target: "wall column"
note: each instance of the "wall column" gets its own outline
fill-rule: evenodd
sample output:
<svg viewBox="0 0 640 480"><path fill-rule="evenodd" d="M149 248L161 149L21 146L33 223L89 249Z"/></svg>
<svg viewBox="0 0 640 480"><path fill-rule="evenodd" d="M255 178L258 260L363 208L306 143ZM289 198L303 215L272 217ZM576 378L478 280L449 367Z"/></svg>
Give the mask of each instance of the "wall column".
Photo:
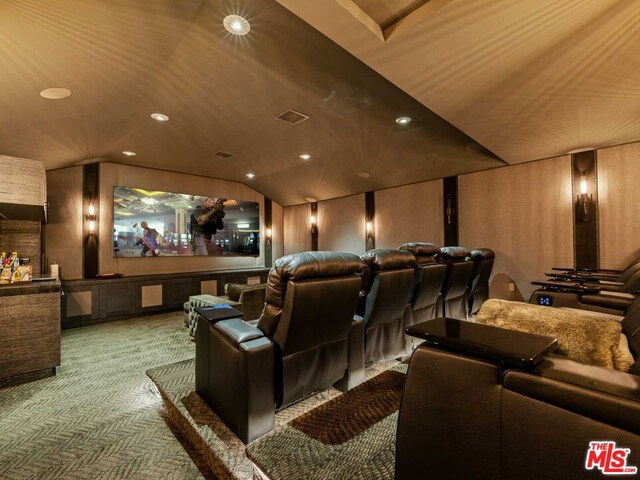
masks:
<svg viewBox="0 0 640 480"><path fill-rule="evenodd" d="M100 163L91 163L83 166L83 248L83 278L88 279L95 278L98 274L99 267L98 262L99 240L100 231L99 226L100 213L99 208L99 185ZM93 222L94 228L92 233L90 230L90 222L89 218L91 205L93 205ZM114 235L110 234L110 238Z"/></svg>
<svg viewBox="0 0 640 480"><path fill-rule="evenodd" d="M443 178L444 220L444 236L445 246L456 246L459 244L458 201L458 177L455 176Z"/></svg>
<svg viewBox="0 0 640 480"><path fill-rule="evenodd" d="M599 269L598 241L598 195L597 172L597 154L595 150L580 152L572 155L572 182L574 218L574 246L575 268Z"/></svg>

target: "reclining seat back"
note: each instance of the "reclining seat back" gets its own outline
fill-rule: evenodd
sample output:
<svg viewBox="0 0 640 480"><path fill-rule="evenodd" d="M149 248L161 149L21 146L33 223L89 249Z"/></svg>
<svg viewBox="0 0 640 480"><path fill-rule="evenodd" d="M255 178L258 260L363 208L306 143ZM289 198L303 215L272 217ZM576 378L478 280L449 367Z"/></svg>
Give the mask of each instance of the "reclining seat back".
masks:
<svg viewBox="0 0 640 480"><path fill-rule="evenodd" d="M632 293L640 291L640 264L638 264L629 269L624 273L621 276L619 281L624 284L621 288L620 292Z"/></svg>
<svg viewBox="0 0 640 480"><path fill-rule="evenodd" d="M484 302L489 298L489 281L494 264L495 254L493 250L485 248L471 250L470 257L473 263L473 269L469 284L469 291L468 295L469 311L470 314L476 314L479 310Z"/></svg>
<svg viewBox="0 0 640 480"><path fill-rule="evenodd" d="M413 292L411 297L412 315L412 324L423 322L438 317L441 313L441 291L445 276L446 270L446 265L439 262L440 247L434 244L428 243L419 243L406 243L401 246L399 250L411 252L415 256L417 265Z"/></svg>
<svg viewBox="0 0 640 480"><path fill-rule="evenodd" d="M365 339L365 363L370 363L381 360L398 357L407 354L407 344L405 340L405 321L409 315L405 315L409 302L414 282L416 262L415 257L408 251L373 249L362 254L361 258L365 265L365 271L368 271L368 278L363 278L364 290L366 294L366 303L364 317Z"/></svg>
<svg viewBox="0 0 640 480"><path fill-rule="evenodd" d="M635 363L628 372L640 376L640 297L638 297L627 310L624 318L621 323L622 327L622 332L627 338L629 344L629 348L635 360Z"/></svg>
<svg viewBox="0 0 640 480"><path fill-rule="evenodd" d="M468 258L470 253L465 247L443 247L441 250L441 257L447 266L444 283L441 291L443 300L444 309L443 314L447 317L463 320L467 320L467 290L473 267L473 262Z"/></svg>
<svg viewBox="0 0 640 480"><path fill-rule="evenodd" d="M265 306L257 327L274 342L276 353L276 405L284 407L317 391L325 390L344 376L349 354L348 339L360 289L362 264L358 256L352 254L332 252L307 252L279 258L269 274Z"/></svg>

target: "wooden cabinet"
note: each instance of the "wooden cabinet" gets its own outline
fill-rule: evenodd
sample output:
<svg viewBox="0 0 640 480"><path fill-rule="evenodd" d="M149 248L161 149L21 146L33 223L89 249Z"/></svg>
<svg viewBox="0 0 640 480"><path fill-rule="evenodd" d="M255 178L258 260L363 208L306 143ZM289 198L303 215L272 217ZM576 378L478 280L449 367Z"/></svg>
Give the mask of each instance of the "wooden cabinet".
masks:
<svg viewBox="0 0 640 480"><path fill-rule="evenodd" d="M54 375L55 369L60 363L61 328L60 323L60 284L55 285L48 289L35 284L31 286L1 287L0 298L3 304L2 313L0 317L0 387Z"/></svg>

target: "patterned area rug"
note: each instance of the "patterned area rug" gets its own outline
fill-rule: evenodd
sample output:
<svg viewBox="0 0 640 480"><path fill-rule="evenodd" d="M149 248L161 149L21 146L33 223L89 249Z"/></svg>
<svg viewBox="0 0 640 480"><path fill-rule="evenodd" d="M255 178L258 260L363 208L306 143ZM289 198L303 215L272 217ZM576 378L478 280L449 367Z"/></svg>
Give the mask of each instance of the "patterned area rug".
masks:
<svg viewBox="0 0 640 480"><path fill-rule="evenodd" d="M406 368L404 364L383 372L352 390L337 397L290 421L285 425L251 443L247 448L248 457L272 480L377 479L394 479L395 441L397 420Z"/></svg>
<svg viewBox="0 0 640 480"><path fill-rule="evenodd" d="M393 479L397 414L406 366L395 361L378 363L366 371L367 382L344 394L332 388L276 413L276 430L246 446L234 435L195 392L195 360L188 360L174 364L152 369L147 372L162 396L170 419L205 459L217 477L223 479L247 479L264 478L264 474L273 479L329 479L344 478Z"/></svg>

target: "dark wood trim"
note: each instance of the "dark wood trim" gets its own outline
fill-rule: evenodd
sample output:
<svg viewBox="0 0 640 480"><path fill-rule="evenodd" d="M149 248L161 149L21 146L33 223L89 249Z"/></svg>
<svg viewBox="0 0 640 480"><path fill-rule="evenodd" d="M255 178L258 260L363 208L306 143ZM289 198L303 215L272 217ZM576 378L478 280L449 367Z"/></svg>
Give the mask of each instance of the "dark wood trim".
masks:
<svg viewBox="0 0 640 480"><path fill-rule="evenodd" d="M443 178L444 222L444 238L445 246L456 246L459 244L458 203L458 177L455 176Z"/></svg>
<svg viewBox="0 0 640 480"><path fill-rule="evenodd" d="M0 388L4 388L6 387L13 386L38 380L56 375L56 367L51 367L53 368L48 368L14 376L2 379L0 379Z"/></svg>
<svg viewBox="0 0 640 480"><path fill-rule="evenodd" d="M272 237L273 233L272 222L272 200L266 197L264 199L264 214L265 236L264 246L265 250L264 254L265 262L265 267L271 267L273 262L273 258ZM271 237L267 237L266 234L267 229L271 229Z"/></svg>
<svg viewBox="0 0 640 480"><path fill-rule="evenodd" d="M375 191L365 192L365 250L375 249ZM366 229L369 224L371 225L371 230Z"/></svg>
<svg viewBox="0 0 640 480"><path fill-rule="evenodd" d="M315 218L315 223L310 225L311 235L311 251L318 251L318 229L317 225L318 221L318 202L314 202L310 204L310 217Z"/></svg>
<svg viewBox="0 0 640 480"><path fill-rule="evenodd" d="M83 237L84 241L83 246L83 278L88 279L95 278L99 271L99 262L98 258L100 233L99 224L100 215L99 206L99 175L100 163L87 164L83 166ZM90 204L94 204L95 214L95 227L93 233L89 232L89 222L87 219Z"/></svg>
<svg viewBox="0 0 640 480"><path fill-rule="evenodd" d="M576 268L599 268L598 209L597 157L596 150L581 152L572 155L572 180L574 223L574 259ZM581 194L581 183L584 179L587 184L587 194Z"/></svg>

